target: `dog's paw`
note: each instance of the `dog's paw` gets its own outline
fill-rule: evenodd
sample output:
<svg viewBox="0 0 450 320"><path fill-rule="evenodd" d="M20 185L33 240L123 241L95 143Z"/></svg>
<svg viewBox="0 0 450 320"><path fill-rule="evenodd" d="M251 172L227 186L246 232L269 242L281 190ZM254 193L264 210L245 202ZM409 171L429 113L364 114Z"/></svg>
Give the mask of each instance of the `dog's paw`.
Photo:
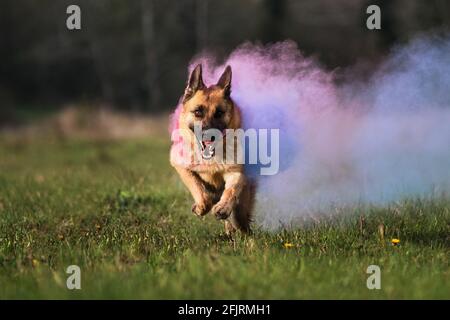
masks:
<svg viewBox="0 0 450 320"><path fill-rule="evenodd" d="M207 214L209 210L209 208L207 205L198 203L194 203L191 208L192 212L198 216L203 216Z"/></svg>
<svg viewBox="0 0 450 320"><path fill-rule="evenodd" d="M224 220L228 218L231 214L233 209L233 207L229 202L225 203L219 202L212 208L212 213L217 217L215 218Z"/></svg>

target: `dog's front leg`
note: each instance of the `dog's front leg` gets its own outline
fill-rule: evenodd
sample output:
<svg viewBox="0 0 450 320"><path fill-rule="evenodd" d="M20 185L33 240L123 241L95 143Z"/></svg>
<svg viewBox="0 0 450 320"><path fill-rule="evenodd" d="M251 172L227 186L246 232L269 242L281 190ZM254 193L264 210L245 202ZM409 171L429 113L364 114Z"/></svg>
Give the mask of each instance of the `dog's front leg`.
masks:
<svg viewBox="0 0 450 320"><path fill-rule="evenodd" d="M219 219L227 219L231 214L239 200L240 195L243 188L245 184L245 175L241 172L226 172L223 177L225 182L225 188L221 197L219 201L212 209L212 213Z"/></svg>
<svg viewBox="0 0 450 320"><path fill-rule="evenodd" d="M210 211L212 204L212 197L210 196L205 184L196 173L192 171L182 167L174 166L183 182L191 193L194 200L194 204L192 206L192 212L199 216L203 216Z"/></svg>

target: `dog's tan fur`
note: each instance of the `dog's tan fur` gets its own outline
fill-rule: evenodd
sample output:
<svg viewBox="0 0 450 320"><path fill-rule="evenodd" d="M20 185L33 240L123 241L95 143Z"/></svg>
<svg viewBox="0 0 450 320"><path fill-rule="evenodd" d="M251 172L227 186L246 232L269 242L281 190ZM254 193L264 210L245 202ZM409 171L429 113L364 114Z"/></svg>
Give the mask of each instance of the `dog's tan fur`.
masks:
<svg viewBox="0 0 450 320"><path fill-rule="evenodd" d="M254 194L254 186L245 175L243 165L239 164L228 164L215 161L214 157L209 160L204 160L199 164L188 166L181 166L171 156L171 163L192 195L194 200L192 210L197 216L202 216L211 211L217 218L225 220L225 230L227 234L232 234L236 229L246 233L250 231L250 225ZM190 135L183 138L194 140L194 134L192 128L194 121L201 121L203 128L216 128L220 130L241 128L241 116L238 108L234 103L230 95L231 91L231 68L227 67L216 85L207 87L203 82L201 65L198 65L191 73L185 93L182 99L182 109L178 121L181 135ZM227 149L224 141L224 153ZM200 146L193 144L193 149ZM237 148L233 148L235 153Z"/></svg>

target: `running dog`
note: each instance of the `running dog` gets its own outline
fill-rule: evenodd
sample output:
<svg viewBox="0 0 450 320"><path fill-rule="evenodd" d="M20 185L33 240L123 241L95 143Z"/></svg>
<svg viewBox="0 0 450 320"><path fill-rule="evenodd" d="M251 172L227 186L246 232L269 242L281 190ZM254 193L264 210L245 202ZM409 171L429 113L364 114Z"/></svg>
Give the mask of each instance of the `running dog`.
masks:
<svg viewBox="0 0 450 320"><path fill-rule="evenodd" d="M202 77L202 65L197 65L189 76L186 89L172 121L179 136L175 138L172 132L171 163L190 192L194 200L191 211L198 216L203 216L210 212L225 223L225 232L230 235L237 230L249 234L253 208L255 184L244 174L244 166L236 161L229 163L222 160L227 153L233 152L233 159L237 158L236 152L239 148L239 141L233 137L231 145L229 139L224 139L227 133L241 128L241 115L238 107L233 101L231 94L232 69L228 65L216 84L208 86L204 84ZM210 137L196 132L196 126L200 125L202 132L212 129L222 133L218 139L214 136ZM180 152L180 145L189 146L193 152ZM217 151L219 139L222 153ZM200 155L197 162L193 160L194 155Z"/></svg>

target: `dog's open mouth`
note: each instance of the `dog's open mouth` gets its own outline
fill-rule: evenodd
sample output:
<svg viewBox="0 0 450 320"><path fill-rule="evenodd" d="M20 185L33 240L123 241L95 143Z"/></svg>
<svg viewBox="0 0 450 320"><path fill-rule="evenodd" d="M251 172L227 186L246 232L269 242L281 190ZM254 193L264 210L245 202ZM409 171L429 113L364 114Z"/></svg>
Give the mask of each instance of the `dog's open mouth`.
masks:
<svg viewBox="0 0 450 320"><path fill-rule="evenodd" d="M202 152L202 156L204 159L208 159L212 158L215 154L215 148L214 144L215 138L214 136L210 137L211 138L204 137L201 142Z"/></svg>
<svg viewBox="0 0 450 320"><path fill-rule="evenodd" d="M202 144L202 148L204 149L208 148L213 147L215 139L215 137L213 136L209 138L205 137L203 139L201 143Z"/></svg>
<svg viewBox="0 0 450 320"><path fill-rule="evenodd" d="M225 135L225 130L221 130L221 135L218 136L217 132L213 133L205 131L201 132L201 135L194 132L200 150L203 158L206 159L211 159L215 154L215 149L217 145L220 141Z"/></svg>

